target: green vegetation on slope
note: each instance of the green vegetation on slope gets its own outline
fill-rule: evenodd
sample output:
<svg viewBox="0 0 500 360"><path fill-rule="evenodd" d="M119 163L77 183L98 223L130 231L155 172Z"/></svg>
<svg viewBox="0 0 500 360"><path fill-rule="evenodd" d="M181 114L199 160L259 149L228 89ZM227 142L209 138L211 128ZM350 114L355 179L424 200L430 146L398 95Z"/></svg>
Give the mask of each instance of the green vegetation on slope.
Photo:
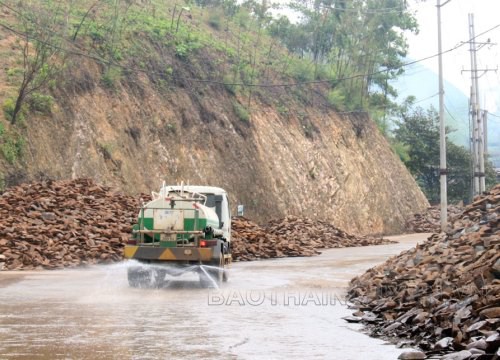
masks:
<svg viewBox="0 0 500 360"><path fill-rule="evenodd" d="M6 120L15 123L34 93L42 91L49 93L61 73L70 74L85 57L99 64L102 85L113 91L121 82L133 82L135 76L146 75L160 88L165 89L187 82L197 84L209 82L222 82L231 93L246 96L250 102L253 93L259 94L269 90L251 85L260 84L266 86L287 83L325 81L320 86L331 104L341 110L355 110L386 109L392 105L390 98L397 94L387 81L402 73L402 58L406 52L406 44L401 30L416 30L415 20L399 0L342 1L338 0L317 1L311 4L298 0L291 5L302 16L300 23L292 24L284 18L274 19L266 2L247 1L239 5L233 0L198 1L181 5L167 1L153 0L141 2L116 0L58 1L22 1L4 0L0 5L10 15L1 20L17 38L16 45L22 58L18 67L8 69L13 90L14 108ZM294 87L293 92L304 97L303 88Z"/></svg>
<svg viewBox="0 0 500 360"><path fill-rule="evenodd" d="M145 92L141 85L145 77L159 94L167 94L180 87L196 93L210 85L232 97L232 115L245 126L251 125L252 98L258 97L263 103L275 107L281 116L288 117L287 101L292 100L308 106L319 102L340 111L369 111L383 130L384 119L391 114L400 114L401 110L394 102L397 93L389 82L403 73L403 61L407 48L403 31L416 31L417 24L403 2L398 0L318 0L312 3L301 0L293 0L290 6L301 18L296 24L283 17L274 19L266 2L247 1L240 4L233 0L201 0L179 4L172 1L151 0L147 1L101 0L67 1L58 0L36 1L1 0L0 5L5 15L0 20L4 33L14 38L10 55L14 58L6 65L7 95L3 100L5 136L0 139L3 157L12 165L23 153L22 126L33 126L37 117L50 115L54 107L63 102L68 93L75 94L92 91L97 85L111 94L119 94L124 86L139 94ZM415 160L412 144L396 141L393 147L408 165ZM306 117L298 114L305 136L313 140L316 128ZM103 153L110 155L108 147L102 146ZM173 127L165 130L172 132L177 130Z"/></svg>

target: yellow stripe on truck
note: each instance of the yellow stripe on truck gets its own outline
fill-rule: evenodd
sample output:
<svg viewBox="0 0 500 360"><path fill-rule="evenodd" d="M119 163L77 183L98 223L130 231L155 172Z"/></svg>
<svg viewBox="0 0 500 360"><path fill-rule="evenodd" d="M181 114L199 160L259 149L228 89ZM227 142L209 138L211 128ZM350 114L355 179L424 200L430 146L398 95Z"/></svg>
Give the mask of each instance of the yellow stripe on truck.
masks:
<svg viewBox="0 0 500 360"><path fill-rule="evenodd" d="M176 256L174 255L170 249L165 249L161 255L160 255L159 259L162 260L176 260Z"/></svg>
<svg viewBox="0 0 500 360"><path fill-rule="evenodd" d="M127 258L133 258L139 247L137 246L125 246L124 251L124 257Z"/></svg>

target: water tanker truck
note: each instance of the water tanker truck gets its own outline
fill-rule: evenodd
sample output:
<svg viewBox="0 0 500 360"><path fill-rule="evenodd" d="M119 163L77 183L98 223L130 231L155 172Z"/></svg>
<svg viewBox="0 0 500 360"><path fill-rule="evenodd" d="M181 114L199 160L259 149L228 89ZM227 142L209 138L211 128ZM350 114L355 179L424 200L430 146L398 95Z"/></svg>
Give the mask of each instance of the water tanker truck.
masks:
<svg viewBox="0 0 500 360"><path fill-rule="evenodd" d="M153 192L151 201L140 206L137 222L133 227L132 236L124 250L124 257L138 262L128 267L128 282L131 287L158 287L165 283L166 276L177 276L189 271L197 272L202 286L216 287L223 281L227 281L228 275L227 269L231 262L231 219L227 194L223 189L215 187L182 185L170 186L163 184L159 192Z"/></svg>

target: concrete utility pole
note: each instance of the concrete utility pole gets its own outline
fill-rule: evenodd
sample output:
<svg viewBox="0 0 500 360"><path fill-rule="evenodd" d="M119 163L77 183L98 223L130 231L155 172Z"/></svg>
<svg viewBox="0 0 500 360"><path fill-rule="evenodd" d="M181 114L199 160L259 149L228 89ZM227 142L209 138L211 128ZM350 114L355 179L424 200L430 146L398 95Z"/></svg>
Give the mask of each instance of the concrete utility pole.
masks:
<svg viewBox="0 0 500 360"><path fill-rule="evenodd" d="M480 173L480 154L479 147L480 143L479 138L480 138L479 129L479 96L477 86L477 79L476 48L474 38L475 37L474 26L474 21L473 14L468 14L469 28L471 67L471 104L472 126L472 133L473 165L473 171L474 187L473 196L480 194L480 181L479 177Z"/></svg>
<svg viewBox="0 0 500 360"><path fill-rule="evenodd" d="M443 76L442 53L441 28L441 7L447 4L450 0L448 0L441 4L441 0L437 0L437 10L438 32L438 51L439 73L439 110L440 132L440 205L441 211L440 215L441 219L441 231L446 231L447 227L447 177L446 154L446 140L444 114L444 93Z"/></svg>
<svg viewBox="0 0 500 360"><path fill-rule="evenodd" d="M475 178L474 173L475 165L477 160L476 158L475 145L474 126L474 122L472 108L472 101L473 95L472 86L471 86L469 99L468 104L469 114L469 151L471 155L471 160L470 164L471 166L470 181L471 179L470 188L470 200L472 201L474 197L475 191L475 181L474 183Z"/></svg>
<svg viewBox="0 0 500 360"><path fill-rule="evenodd" d="M478 80L479 79L477 65L477 52L475 39L474 20L474 14L469 14L469 19L471 30L471 41L474 45L473 58L474 56L474 77L476 92L476 112L478 132L478 147L479 169L479 194L485 193L485 177L484 148L484 144L483 140L484 136L483 121L480 111L479 89Z"/></svg>
<svg viewBox="0 0 500 360"><path fill-rule="evenodd" d="M487 124L488 116L488 112L489 111L485 110L483 112L483 120L484 138L484 156L486 160L488 157L489 152L488 151L488 129Z"/></svg>
<svg viewBox="0 0 500 360"><path fill-rule="evenodd" d="M486 189L485 178L485 161L487 154L487 114L480 112L480 103L478 79L479 79L478 71L480 71L484 74L490 71L497 71L489 68L478 70L477 66L477 53L478 49L475 45L479 44L479 49L486 45L496 45L489 42L483 43L475 41L474 18L473 14L468 14L469 24L469 31L470 41L469 39L471 58L471 70L466 70L471 72L471 98L470 102L471 114L471 135L473 158L473 196L484 193Z"/></svg>

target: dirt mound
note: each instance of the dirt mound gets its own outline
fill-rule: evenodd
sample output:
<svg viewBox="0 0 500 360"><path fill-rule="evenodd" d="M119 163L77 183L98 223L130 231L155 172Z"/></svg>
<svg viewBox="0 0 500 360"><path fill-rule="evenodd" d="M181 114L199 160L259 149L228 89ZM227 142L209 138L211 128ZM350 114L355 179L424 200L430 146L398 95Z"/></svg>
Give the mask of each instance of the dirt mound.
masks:
<svg viewBox="0 0 500 360"><path fill-rule="evenodd" d="M24 185L11 188L0 197L0 270L35 269L50 269L121 260L123 244L128 239L139 203L137 199L112 191L109 187L98 185L88 178L69 181L48 181Z"/></svg>
<svg viewBox="0 0 500 360"><path fill-rule="evenodd" d="M324 221L316 221L306 218L299 218L292 215L281 219L271 220L266 227L262 227L243 217L237 217L232 219L232 242L233 256L235 260L252 260L262 258L271 258L291 256L311 256L321 254L317 249L375 245L391 243L386 239L361 236L355 236L347 233Z"/></svg>
<svg viewBox="0 0 500 360"><path fill-rule="evenodd" d="M420 347L428 353L437 353L460 351L463 359L467 359L475 354L495 354L500 344L499 330L500 322L500 185L497 186L465 209L460 217L452 223L453 230L447 233L435 234L424 243L389 260L383 264L369 270L363 275L352 280L348 294L349 298L359 306L359 311L346 320L370 323L374 335L411 339L409 343Z"/></svg>

